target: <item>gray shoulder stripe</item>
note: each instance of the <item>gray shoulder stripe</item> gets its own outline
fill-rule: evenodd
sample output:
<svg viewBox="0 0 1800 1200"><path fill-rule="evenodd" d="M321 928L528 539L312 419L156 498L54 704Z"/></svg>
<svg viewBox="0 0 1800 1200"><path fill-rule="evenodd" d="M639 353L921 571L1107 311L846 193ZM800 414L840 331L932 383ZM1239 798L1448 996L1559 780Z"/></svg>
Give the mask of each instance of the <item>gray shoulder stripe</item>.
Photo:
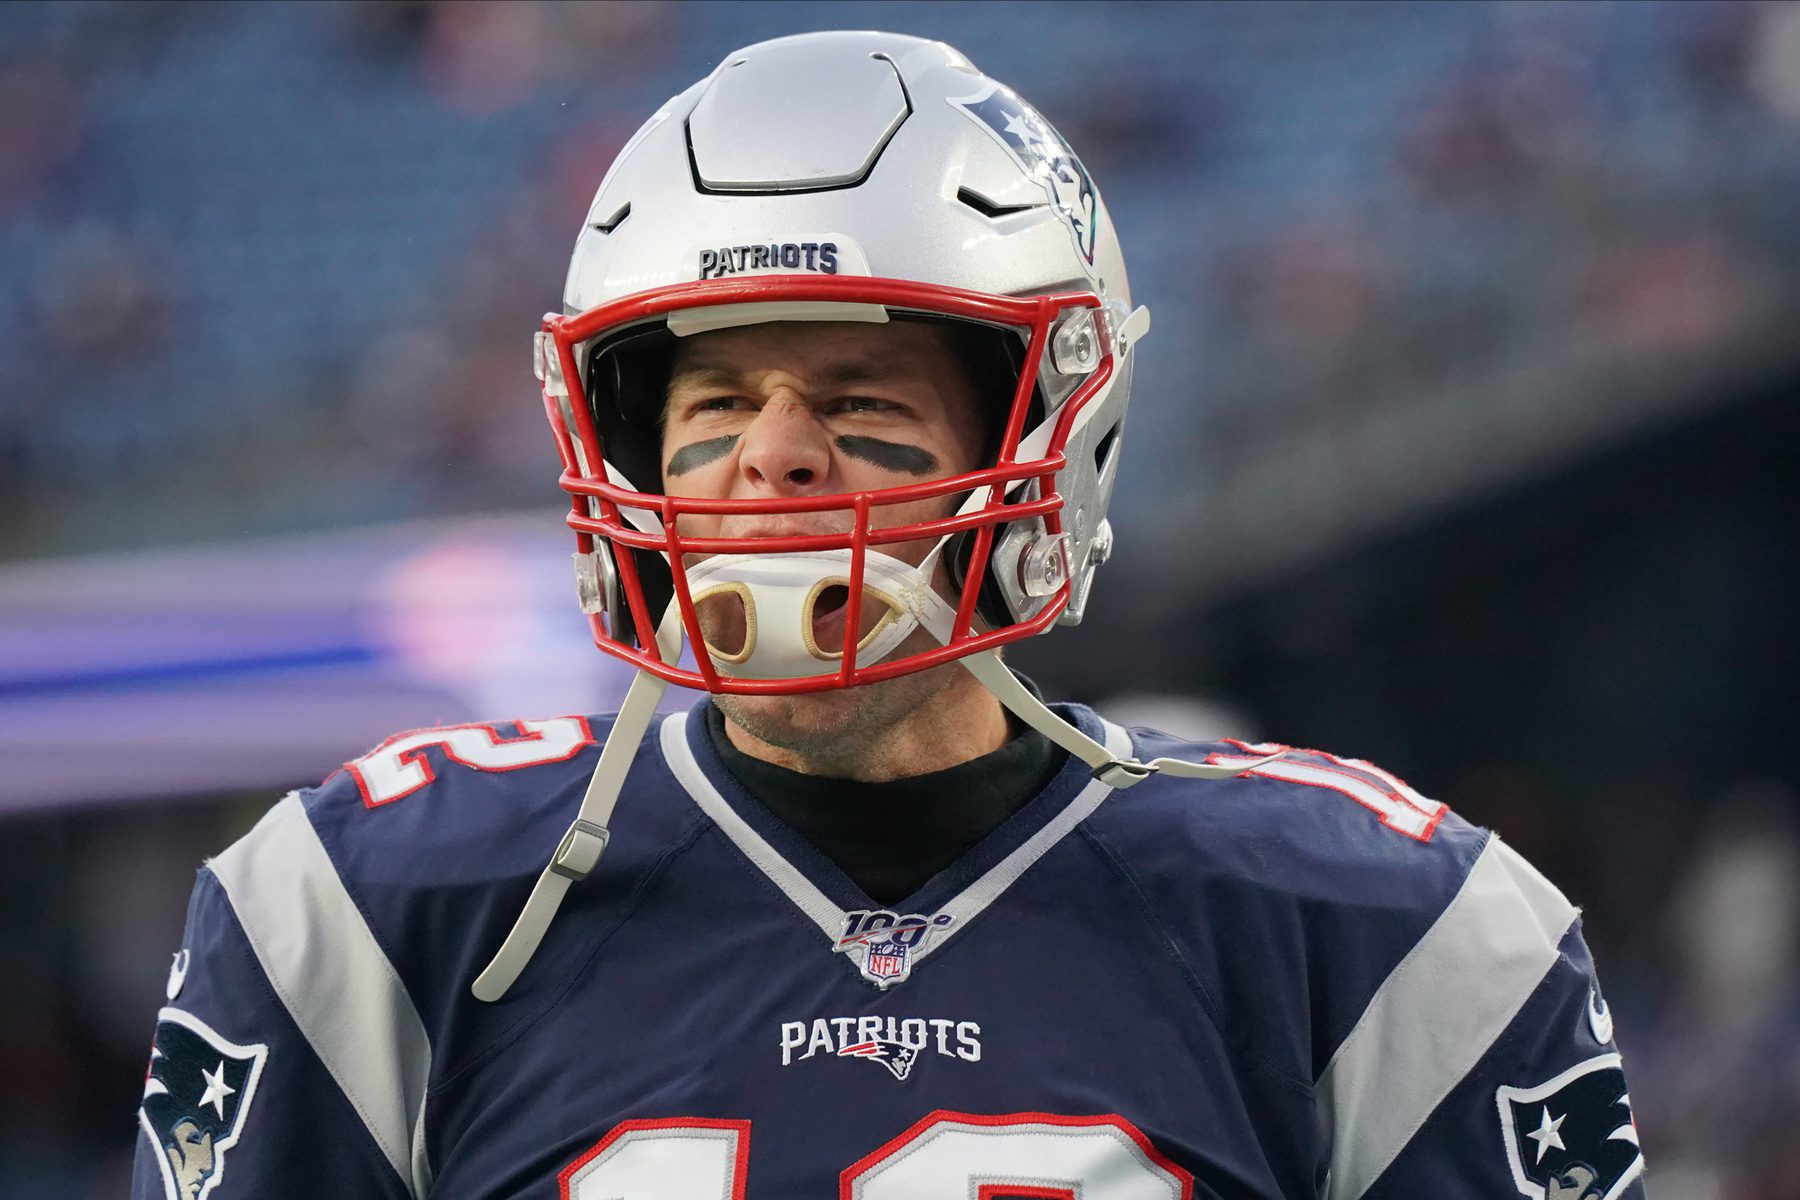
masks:
<svg viewBox="0 0 1800 1200"><path fill-rule="evenodd" d="M248 835L210 862L271 986L413 1196L423 1197L431 1186L423 1139L423 1111L432 1055L423 1024L397 974L344 887L297 795L292 793L275 806Z"/></svg>
<svg viewBox="0 0 1800 1200"><path fill-rule="evenodd" d="M1455 1085L1462 1080L1512 1020L1557 959L1559 943L1578 912L1554 886L1497 837L1491 837L1450 905L1383 983L1318 1080L1317 1100L1333 1145L1332 1169L1322 1196L1327 1200L1357 1200L1378 1178Z"/></svg>

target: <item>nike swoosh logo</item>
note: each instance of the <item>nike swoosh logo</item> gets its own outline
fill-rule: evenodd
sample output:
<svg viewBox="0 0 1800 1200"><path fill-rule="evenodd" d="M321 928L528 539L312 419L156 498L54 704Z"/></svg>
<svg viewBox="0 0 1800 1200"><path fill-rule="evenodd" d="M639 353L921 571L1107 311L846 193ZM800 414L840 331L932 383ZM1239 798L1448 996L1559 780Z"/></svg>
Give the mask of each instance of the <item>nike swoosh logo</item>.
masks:
<svg viewBox="0 0 1800 1200"><path fill-rule="evenodd" d="M1603 1044L1609 1043L1613 1038L1614 1024L1608 1006L1599 996L1597 989L1591 989L1588 1004L1588 1019L1591 1031L1596 1040Z"/></svg>

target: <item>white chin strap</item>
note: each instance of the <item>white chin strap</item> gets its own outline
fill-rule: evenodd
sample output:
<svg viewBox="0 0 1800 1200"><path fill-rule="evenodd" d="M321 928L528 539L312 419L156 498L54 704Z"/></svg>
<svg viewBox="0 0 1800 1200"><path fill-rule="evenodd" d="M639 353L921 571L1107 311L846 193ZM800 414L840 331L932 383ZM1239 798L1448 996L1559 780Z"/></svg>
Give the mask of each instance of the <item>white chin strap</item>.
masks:
<svg viewBox="0 0 1800 1200"><path fill-rule="evenodd" d="M537 881L525 905L493 959L472 984L471 991L478 1000L496 1002L505 995L533 956L571 884L585 877L593 869L611 836L607 827L622 784L668 682L642 669L635 675L611 729L576 816ZM664 662L676 662L679 653L681 625L677 605L670 604L657 630L656 643Z"/></svg>

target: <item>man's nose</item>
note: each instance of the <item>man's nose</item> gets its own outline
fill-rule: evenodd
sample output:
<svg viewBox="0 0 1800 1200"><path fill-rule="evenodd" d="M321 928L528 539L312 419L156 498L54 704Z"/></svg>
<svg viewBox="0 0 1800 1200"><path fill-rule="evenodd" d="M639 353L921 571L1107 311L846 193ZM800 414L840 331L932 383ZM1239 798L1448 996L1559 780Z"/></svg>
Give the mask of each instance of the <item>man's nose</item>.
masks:
<svg viewBox="0 0 1800 1200"><path fill-rule="evenodd" d="M738 460L740 472L749 483L782 494L815 490L824 484L829 471L830 451L828 436L809 408L796 397L778 396L765 403L743 434Z"/></svg>

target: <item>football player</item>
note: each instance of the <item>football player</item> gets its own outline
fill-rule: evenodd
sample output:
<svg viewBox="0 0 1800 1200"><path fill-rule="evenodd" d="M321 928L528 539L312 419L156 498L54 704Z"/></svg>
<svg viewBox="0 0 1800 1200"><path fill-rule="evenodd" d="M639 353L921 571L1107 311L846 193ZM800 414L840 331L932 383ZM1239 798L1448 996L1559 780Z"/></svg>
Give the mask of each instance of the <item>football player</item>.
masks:
<svg viewBox="0 0 1800 1200"><path fill-rule="evenodd" d="M414 731L388 740L316 788L293 794L200 874L147 1081L136 1196L543 1198L1172 1198L1642 1195L1641 1157L1609 1014L1569 901L1505 845L1371 763L1272 744L1188 744L1041 698L998 657L1005 644L1079 621L1113 538L1106 511L1146 310L1134 306L1108 208L1072 148L1029 104L942 43L876 33L819 33L749 46L654 114L612 164L579 233L561 312L536 335L536 368L570 496L578 592L600 648L638 668L621 712ZM693 710L651 720L670 681L712 694Z"/></svg>

